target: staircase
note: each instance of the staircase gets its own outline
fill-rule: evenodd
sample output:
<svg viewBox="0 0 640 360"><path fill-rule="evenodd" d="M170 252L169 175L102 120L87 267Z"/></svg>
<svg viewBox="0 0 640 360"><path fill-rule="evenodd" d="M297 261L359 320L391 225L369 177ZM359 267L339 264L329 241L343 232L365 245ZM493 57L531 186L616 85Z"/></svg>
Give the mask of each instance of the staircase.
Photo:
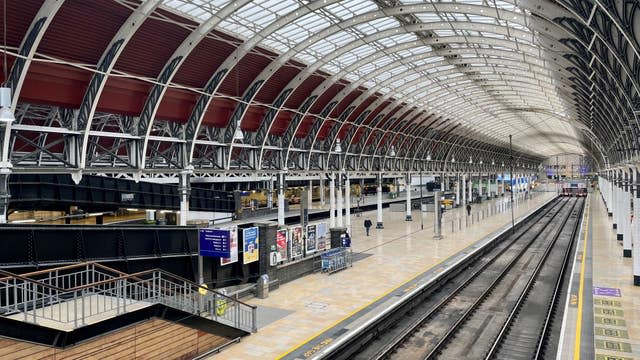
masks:
<svg viewBox="0 0 640 360"><path fill-rule="evenodd" d="M68 332L158 304L204 318L247 332L256 332L256 307L249 305L220 293L208 289L181 277L159 269L155 269L131 274L127 274L94 262L88 262L18 275L0 269L0 316L10 319Z"/></svg>

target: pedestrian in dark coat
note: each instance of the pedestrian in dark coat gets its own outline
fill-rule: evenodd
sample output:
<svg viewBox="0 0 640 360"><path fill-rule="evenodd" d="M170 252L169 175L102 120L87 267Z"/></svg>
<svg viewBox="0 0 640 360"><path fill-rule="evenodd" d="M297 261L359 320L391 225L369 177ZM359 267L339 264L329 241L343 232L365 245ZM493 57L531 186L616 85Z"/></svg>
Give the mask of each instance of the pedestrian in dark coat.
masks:
<svg viewBox="0 0 640 360"><path fill-rule="evenodd" d="M369 236L369 232L371 227L372 227L372 223L370 219L366 219L364 222L364 226L366 230L366 235Z"/></svg>

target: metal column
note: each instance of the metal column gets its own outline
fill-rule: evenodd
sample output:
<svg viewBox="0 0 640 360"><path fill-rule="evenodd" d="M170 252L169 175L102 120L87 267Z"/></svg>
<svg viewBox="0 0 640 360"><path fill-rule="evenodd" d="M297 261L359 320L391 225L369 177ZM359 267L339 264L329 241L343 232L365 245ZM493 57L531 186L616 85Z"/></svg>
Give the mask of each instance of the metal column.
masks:
<svg viewBox="0 0 640 360"><path fill-rule="evenodd" d="M181 171L179 181L180 206L179 223L180 226L186 226L188 221L189 213L189 206L190 184L190 171L187 169Z"/></svg>
<svg viewBox="0 0 640 360"><path fill-rule="evenodd" d="M442 239L442 226L441 219L442 213L441 215L440 200L440 192L435 190L434 195L434 240L438 240Z"/></svg>
<svg viewBox="0 0 640 360"><path fill-rule="evenodd" d="M469 180L468 197L468 203L473 203L473 196L472 192L473 182L473 177L471 172L469 175Z"/></svg>
<svg viewBox="0 0 640 360"><path fill-rule="evenodd" d="M640 173L636 167L632 171L632 179L635 179L634 183L631 187L636 190L633 199L634 204L633 208L634 214L634 221L632 254L633 260L633 282L635 286L640 286Z"/></svg>
<svg viewBox="0 0 640 360"><path fill-rule="evenodd" d="M332 172L330 175L329 185L330 189L330 194L329 192L330 198L330 228L335 228L336 226L335 209L336 211L335 196L335 173Z"/></svg>
<svg viewBox="0 0 640 360"><path fill-rule="evenodd" d="M629 175L629 169L625 169L623 172L623 179L624 181L622 193L622 218L621 218L623 238L623 257L631 257L632 255L631 223L630 220L630 203L631 199L630 184L631 177Z"/></svg>
<svg viewBox="0 0 640 360"><path fill-rule="evenodd" d="M411 188L411 174L407 173L405 186L406 192L406 215L405 220L408 221L412 221L411 196L412 195Z"/></svg>
<svg viewBox="0 0 640 360"><path fill-rule="evenodd" d="M3 224L7 223L8 217L7 212L8 214L8 207L10 196L8 181L11 171L9 168L0 168L0 224Z"/></svg>
<svg viewBox="0 0 640 360"><path fill-rule="evenodd" d="M384 228L383 224L382 203L382 174L381 172L378 176L377 191L377 219L376 228L378 229L382 229Z"/></svg>
<svg viewBox="0 0 640 360"><path fill-rule="evenodd" d="M462 196L462 200L461 205L464 206L465 206L467 202L466 189L466 175L464 174L462 174L462 179L461 183L462 189L461 188Z"/></svg>
<svg viewBox="0 0 640 360"><path fill-rule="evenodd" d="M351 192L350 179L348 174L349 173L345 174L345 184L344 188L345 196L345 210L346 208L345 226L350 233L351 231Z"/></svg>
<svg viewBox="0 0 640 360"><path fill-rule="evenodd" d="M336 200L337 206L337 226L341 228L343 227L343 203L342 182L342 172L338 172L337 185L337 190L336 194L337 194Z"/></svg>
<svg viewBox="0 0 640 360"><path fill-rule="evenodd" d="M279 173L278 190L279 188L278 199L278 226L285 226L285 197L284 193L285 181L285 172L283 171Z"/></svg>
<svg viewBox="0 0 640 360"><path fill-rule="evenodd" d="M458 206L460 206L460 186L461 186L460 181L460 177L459 173L456 177L456 195L455 204Z"/></svg>

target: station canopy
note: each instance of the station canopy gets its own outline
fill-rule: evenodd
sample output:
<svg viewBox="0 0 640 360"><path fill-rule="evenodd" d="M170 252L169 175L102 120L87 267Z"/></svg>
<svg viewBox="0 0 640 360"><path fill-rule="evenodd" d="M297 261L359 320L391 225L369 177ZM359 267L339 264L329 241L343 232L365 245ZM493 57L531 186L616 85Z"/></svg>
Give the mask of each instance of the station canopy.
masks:
<svg viewBox="0 0 640 360"><path fill-rule="evenodd" d="M38 98L25 86L16 107L26 113L53 104L63 119L67 108L79 108L79 124L80 160L69 164L86 168L107 158L125 158L111 163L143 169L189 163L204 166L197 158L222 156L208 162L222 168L258 167L321 168L333 162L331 155L346 154L337 161L354 170L377 165L366 156L449 162L505 162L510 135L518 158L532 164L562 153L589 156L597 167L636 159L640 134L638 123L640 76L640 5L635 0L456 0L428 1L406 0L217 0L101 1L79 5L66 0L52 20L37 51L41 66L57 64L91 74L80 101ZM76 6L92 12L89 17L101 35L100 57L81 57L87 44L74 41L72 15ZM142 24L126 35L122 27L101 25L109 21L123 25L137 15ZM122 108L116 103L129 93L141 98ZM31 115L14 124L14 132L26 131ZM98 75L97 100L88 92ZM60 56L59 45L65 44L70 55ZM44 8L48 1L28 1ZM25 46L16 40L15 54ZM110 50L119 38L121 49ZM186 143L186 150L179 150L178 143ZM72 129L61 120L58 127ZM118 145L103 139L120 139ZM316 158L324 151L328 158Z"/></svg>

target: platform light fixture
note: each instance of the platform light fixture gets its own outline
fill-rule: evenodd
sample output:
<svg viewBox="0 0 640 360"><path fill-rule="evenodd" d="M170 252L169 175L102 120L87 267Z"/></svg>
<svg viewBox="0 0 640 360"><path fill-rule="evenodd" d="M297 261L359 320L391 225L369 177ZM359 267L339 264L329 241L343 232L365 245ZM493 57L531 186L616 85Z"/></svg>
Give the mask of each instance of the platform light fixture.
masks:
<svg viewBox="0 0 640 360"><path fill-rule="evenodd" d="M335 148L334 152L337 153L341 153L342 151L340 138L337 138L336 141Z"/></svg>
<svg viewBox="0 0 640 360"><path fill-rule="evenodd" d="M491 165L493 165L491 166L495 165L495 161L492 159Z"/></svg>
<svg viewBox="0 0 640 360"><path fill-rule="evenodd" d="M472 164L473 163L472 158L473 157L469 157L469 164Z"/></svg>
<svg viewBox="0 0 640 360"><path fill-rule="evenodd" d="M456 159L455 161L455 157L452 157L451 162L451 163L455 163Z"/></svg>
<svg viewBox="0 0 640 360"><path fill-rule="evenodd" d="M0 123L10 123L16 120L13 111L11 108L11 88L7 87L0 87Z"/></svg>
<svg viewBox="0 0 640 360"><path fill-rule="evenodd" d="M483 160L481 160L480 159L479 164L483 164Z"/></svg>
<svg viewBox="0 0 640 360"><path fill-rule="evenodd" d="M240 127L240 123L238 122L233 136L233 140L242 141L243 141L244 137L243 133Z"/></svg>
<svg viewBox="0 0 640 360"><path fill-rule="evenodd" d="M432 160L431 155L432 154L428 153L426 159L427 161L431 161Z"/></svg>
<svg viewBox="0 0 640 360"><path fill-rule="evenodd" d="M396 155L395 147L396 146L392 145L390 150L390 154L388 154L392 157L395 157Z"/></svg>

